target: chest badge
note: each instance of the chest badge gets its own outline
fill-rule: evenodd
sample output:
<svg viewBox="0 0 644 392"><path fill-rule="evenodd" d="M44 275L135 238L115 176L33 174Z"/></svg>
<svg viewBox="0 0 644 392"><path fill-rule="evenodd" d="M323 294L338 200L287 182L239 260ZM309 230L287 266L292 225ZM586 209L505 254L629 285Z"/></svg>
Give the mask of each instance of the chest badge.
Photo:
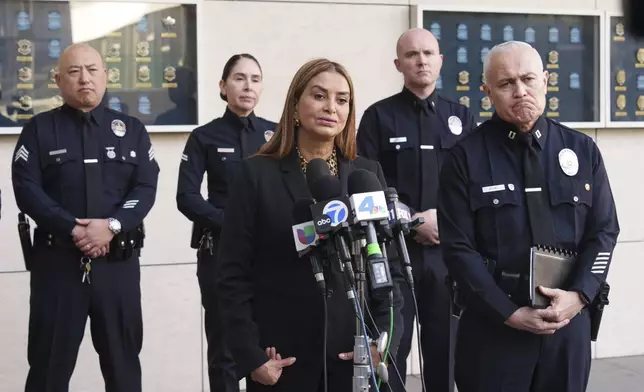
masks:
<svg viewBox="0 0 644 392"><path fill-rule="evenodd" d="M577 174L579 168L579 164L577 156L574 151L567 148L565 148L560 151L558 155L560 166L562 170L565 174L569 176L573 176Z"/></svg>
<svg viewBox="0 0 644 392"><path fill-rule="evenodd" d="M462 132L462 122L459 117L455 116L450 116L448 119L448 125L450 130L452 134L456 135L460 135Z"/></svg>
<svg viewBox="0 0 644 392"><path fill-rule="evenodd" d="M266 130L264 133L264 135L266 142L270 141L270 140L274 134L274 131L270 130Z"/></svg>
<svg viewBox="0 0 644 392"><path fill-rule="evenodd" d="M116 154L114 150L116 148L114 147L106 147L106 155L109 159L113 159L116 158Z"/></svg>
<svg viewBox="0 0 644 392"><path fill-rule="evenodd" d="M120 119L116 119L111 122L111 128L114 134L118 137L124 137L126 133L126 127L122 120L118 120Z"/></svg>

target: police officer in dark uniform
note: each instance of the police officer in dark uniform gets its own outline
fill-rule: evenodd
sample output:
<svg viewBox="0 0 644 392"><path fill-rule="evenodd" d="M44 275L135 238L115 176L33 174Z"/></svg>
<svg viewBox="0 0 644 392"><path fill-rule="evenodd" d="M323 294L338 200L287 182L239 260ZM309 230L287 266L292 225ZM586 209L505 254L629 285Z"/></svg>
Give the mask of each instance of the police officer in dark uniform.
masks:
<svg viewBox="0 0 644 392"><path fill-rule="evenodd" d="M447 157L441 174L438 211L442 245L448 270L458 285L465 309L460 320L456 351L456 380L459 391L581 392L587 389L591 358L591 316L605 283L619 231L615 206L606 171L599 149L591 138L544 117L548 72L544 71L540 54L526 43L509 41L493 48L484 63L487 80L486 92L495 106L495 115L453 148ZM529 276L531 248L537 244L557 249L557 254L576 254L576 261L562 286L539 289L551 304L546 308L532 307L528 289L521 289Z"/></svg>
<svg viewBox="0 0 644 392"><path fill-rule="evenodd" d="M139 254L143 244L143 221L155 202L159 169L148 134L141 121L99 105L106 86L106 70L98 52L85 44L74 44L61 55L56 80L65 103L62 107L34 116L23 128L12 159L12 178L17 207L36 222L32 253L28 355L30 367L25 391L67 391L89 314L91 320L92 341L98 354L106 391L141 391L141 371L139 356L142 344L142 323Z"/></svg>
<svg viewBox="0 0 644 392"><path fill-rule="evenodd" d="M365 111L358 132L359 155L380 161L388 184L398 190L400 200L409 206L415 217L422 216L425 220L407 244L414 274L416 299L418 304L421 344L425 365L423 370L427 391L453 391L452 343L457 321L451 317L449 289L445 282L447 274L442 258L436 220L436 200L439 172L444 153L475 126L474 118L466 107L439 95L435 88L442 64L442 58L436 38L426 29L411 29L400 37L397 44L396 68L403 74L405 86L401 92L374 104ZM404 333L395 362L404 381L406 372L406 360L410 352L414 324L415 308L411 289L406 285L403 289L404 301L403 313L404 323ZM393 391L403 390L397 377L389 377ZM396 373L390 368L390 375Z"/></svg>
<svg viewBox="0 0 644 392"><path fill-rule="evenodd" d="M220 97L228 103L224 116L194 130L187 141L180 166L176 199L178 208L193 224L192 248L198 248L198 277L205 314L205 329L208 342L208 368L211 391L231 392L239 389L234 363L224 338L215 292L214 277L215 260L229 187L243 159L255 153L273 134L275 123L256 116L254 112L262 91L263 74L258 62L251 54L235 54L225 64L220 84ZM208 201L201 196L201 185L206 171L208 183Z"/></svg>

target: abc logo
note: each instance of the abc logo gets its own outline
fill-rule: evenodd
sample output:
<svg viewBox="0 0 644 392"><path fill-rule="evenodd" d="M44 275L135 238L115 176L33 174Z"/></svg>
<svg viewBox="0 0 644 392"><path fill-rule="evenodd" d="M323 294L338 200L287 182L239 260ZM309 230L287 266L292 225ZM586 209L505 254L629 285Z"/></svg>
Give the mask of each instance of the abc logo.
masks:
<svg viewBox="0 0 644 392"><path fill-rule="evenodd" d="M326 204L323 209L323 214L327 215L331 220L331 225L336 226L341 223L347 220L349 211L347 207L344 203L340 201L335 200Z"/></svg>
<svg viewBox="0 0 644 392"><path fill-rule="evenodd" d="M320 226L331 224L331 218L327 217L323 217L325 218L322 218L317 221L317 225Z"/></svg>

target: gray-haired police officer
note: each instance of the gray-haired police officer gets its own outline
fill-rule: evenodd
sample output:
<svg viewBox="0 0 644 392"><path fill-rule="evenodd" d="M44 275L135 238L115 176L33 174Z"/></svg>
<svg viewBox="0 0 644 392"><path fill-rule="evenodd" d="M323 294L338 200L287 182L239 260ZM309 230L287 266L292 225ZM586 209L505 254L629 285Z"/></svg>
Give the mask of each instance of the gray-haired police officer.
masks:
<svg viewBox="0 0 644 392"><path fill-rule="evenodd" d="M495 115L452 149L445 162L440 179L438 218L445 258L450 274L458 284L466 308L461 316L457 341L455 378L460 392L479 392L509 390L518 392L585 391L589 376L591 357L591 311L608 273L619 230L615 206L606 171L599 149L591 138L544 117L548 74L544 71L540 54L526 43L509 41L493 48L483 64L487 79L486 92L495 106ZM542 294L551 300L548 308L533 307L521 284L508 284L510 276L520 277L519 282L529 276L531 247L539 244L577 253L577 260L563 287L542 288Z"/></svg>
<svg viewBox="0 0 644 392"><path fill-rule="evenodd" d="M414 218L423 217L426 222L417 229L415 238L407 243L414 274L416 298L418 305L422 353L425 361L423 372L428 391L439 392L452 391L454 387L453 372L453 344L457 320L451 317L449 291L445 282L447 271L442 259L439 236L436 220L436 202L439 173L445 152L476 126L475 120L466 107L441 96L436 92L436 82L441 70L442 62L438 42L431 32L424 29L411 29L402 35L397 42L396 68L403 74L405 87L402 92L374 104L364 112L357 135L359 154L363 156L380 162L388 184L397 189L401 201L409 206L415 214ZM404 298L403 316L404 332L395 362L404 381L406 372L406 361L410 351L414 322L415 308L411 291L407 285L402 288ZM403 390L394 369L390 369L390 384L393 391Z"/></svg>
<svg viewBox="0 0 644 392"><path fill-rule="evenodd" d="M26 384L26 392L67 391L89 314L93 344L98 354L107 391L141 391L141 371L139 356L142 344L142 324L139 253L144 237L142 222L155 202L159 169L146 129L140 121L99 105L106 88L106 70L98 52L85 44L75 44L65 50L60 59L56 80L65 103L62 107L34 116L24 127L18 140L12 162L13 188L19 209L33 219L37 225L34 236L33 261L31 269L30 314L28 345L29 372Z"/></svg>

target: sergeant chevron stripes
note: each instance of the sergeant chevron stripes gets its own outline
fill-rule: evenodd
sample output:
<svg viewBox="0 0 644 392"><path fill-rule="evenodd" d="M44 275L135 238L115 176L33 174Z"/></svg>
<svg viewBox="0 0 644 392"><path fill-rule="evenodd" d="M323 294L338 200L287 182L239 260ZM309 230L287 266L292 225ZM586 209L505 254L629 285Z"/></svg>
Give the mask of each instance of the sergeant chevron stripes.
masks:
<svg viewBox="0 0 644 392"><path fill-rule="evenodd" d="M16 152L14 158L14 162L16 162L20 159L25 160L23 161L28 162L29 155L29 151L26 149L24 145L22 145Z"/></svg>
<svg viewBox="0 0 644 392"><path fill-rule="evenodd" d="M150 147L149 152L148 150L149 160L152 161L155 157L155 153L153 147Z"/></svg>
<svg viewBox="0 0 644 392"><path fill-rule="evenodd" d="M123 206L124 209L133 209L138 204L139 200L129 200L125 202Z"/></svg>
<svg viewBox="0 0 644 392"><path fill-rule="evenodd" d="M181 160L182 158L182 160L187 162L188 160L188 156L186 154L182 154Z"/></svg>
<svg viewBox="0 0 644 392"><path fill-rule="evenodd" d="M611 252L599 252L593 265L591 269L591 272L595 274L602 274L605 272L611 257Z"/></svg>

